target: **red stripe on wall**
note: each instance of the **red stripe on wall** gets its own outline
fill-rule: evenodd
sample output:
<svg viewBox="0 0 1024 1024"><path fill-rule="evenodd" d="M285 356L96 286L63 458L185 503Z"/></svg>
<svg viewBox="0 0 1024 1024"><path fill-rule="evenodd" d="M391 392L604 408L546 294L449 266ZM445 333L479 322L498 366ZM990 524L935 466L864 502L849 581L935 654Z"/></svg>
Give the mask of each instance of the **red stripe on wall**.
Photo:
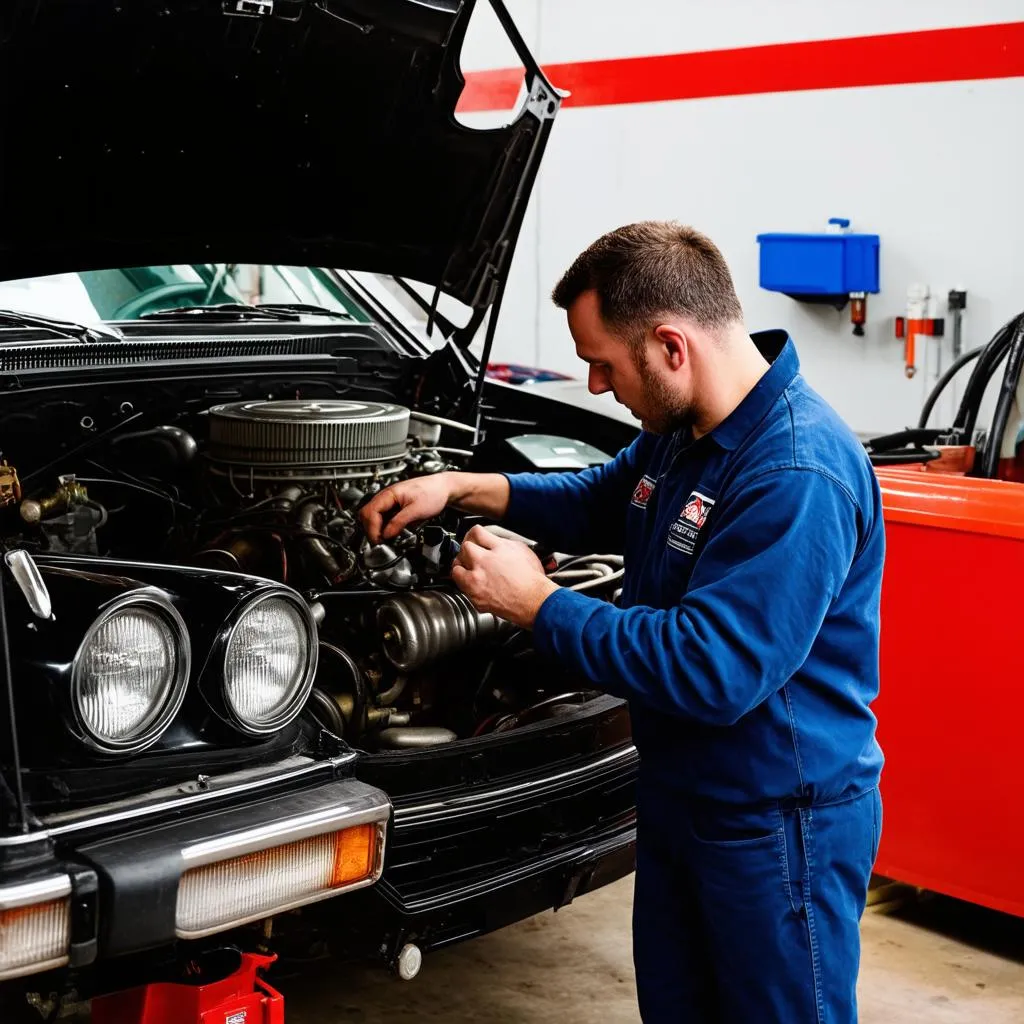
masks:
<svg viewBox="0 0 1024 1024"><path fill-rule="evenodd" d="M1024 22L1008 23L710 51L546 65L545 72L555 86L571 91L565 106L595 106L820 89L1024 77ZM511 109L515 104L523 77L522 69L509 68L466 73L467 84L457 109L467 112Z"/></svg>

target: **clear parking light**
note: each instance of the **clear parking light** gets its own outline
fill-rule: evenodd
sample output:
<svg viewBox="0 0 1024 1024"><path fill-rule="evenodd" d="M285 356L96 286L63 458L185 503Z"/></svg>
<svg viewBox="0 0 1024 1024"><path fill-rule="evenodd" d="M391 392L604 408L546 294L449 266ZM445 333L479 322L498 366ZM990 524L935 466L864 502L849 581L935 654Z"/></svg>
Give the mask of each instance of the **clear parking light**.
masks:
<svg viewBox="0 0 1024 1024"><path fill-rule="evenodd" d="M184 623L172 605L160 596L131 594L109 606L91 626L76 656L73 674L73 699L76 718L87 742L105 751L137 752L156 741L177 712L183 700L188 679L189 649Z"/></svg>
<svg viewBox="0 0 1024 1024"><path fill-rule="evenodd" d="M262 734L278 731L301 711L312 686L316 665L317 642L315 626L308 608L285 596L273 594L254 601L242 612L230 634L225 654L224 691L229 710L237 723L248 732Z"/></svg>
<svg viewBox="0 0 1024 1024"><path fill-rule="evenodd" d="M71 884L67 874L39 881L0 888L0 981L59 967L68 963L70 935L70 906Z"/></svg>
<svg viewBox="0 0 1024 1024"><path fill-rule="evenodd" d="M197 866L185 872L179 884L176 914L176 932L180 938L196 938L301 906L376 881L382 865L384 823L370 822ZM205 860L212 854L208 844L184 851L185 861Z"/></svg>

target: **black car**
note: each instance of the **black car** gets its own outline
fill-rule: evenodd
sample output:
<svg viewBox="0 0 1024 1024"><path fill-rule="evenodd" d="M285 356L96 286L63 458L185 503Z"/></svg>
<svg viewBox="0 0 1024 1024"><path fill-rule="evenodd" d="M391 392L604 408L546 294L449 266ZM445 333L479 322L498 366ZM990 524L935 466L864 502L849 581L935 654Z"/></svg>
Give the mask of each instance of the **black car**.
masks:
<svg viewBox="0 0 1024 1024"><path fill-rule="evenodd" d="M421 953L558 906L633 869L635 755L626 707L535 654L528 634L474 610L448 581L448 567L472 518L448 513L387 545L370 545L359 531L358 507L386 483L451 467L502 470L578 468L606 458L634 436L634 427L485 377L517 233L560 98L538 69L498 0L491 2L526 65L525 100L507 127L474 131L453 116L463 82L457 61L473 0L7 0L0 13L0 294L71 282L100 314L93 324L67 319L59 303L0 314L0 1003L52 1013L59 1003L170 977L177 965L223 945L295 956L375 957L411 976ZM614 554L541 552L553 579L614 602L623 564Z"/></svg>

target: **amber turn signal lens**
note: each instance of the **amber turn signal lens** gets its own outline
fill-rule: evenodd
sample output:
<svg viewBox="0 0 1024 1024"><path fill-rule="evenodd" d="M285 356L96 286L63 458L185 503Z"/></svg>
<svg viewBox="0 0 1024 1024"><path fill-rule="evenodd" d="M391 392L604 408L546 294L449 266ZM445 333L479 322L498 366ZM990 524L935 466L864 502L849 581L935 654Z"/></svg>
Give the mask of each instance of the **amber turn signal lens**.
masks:
<svg viewBox="0 0 1024 1024"><path fill-rule="evenodd" d="M375 866L378 830L376 825L367 824L347 829L336 834L336 840L333 882L336 887L364 879L373 874Z"/></svg>

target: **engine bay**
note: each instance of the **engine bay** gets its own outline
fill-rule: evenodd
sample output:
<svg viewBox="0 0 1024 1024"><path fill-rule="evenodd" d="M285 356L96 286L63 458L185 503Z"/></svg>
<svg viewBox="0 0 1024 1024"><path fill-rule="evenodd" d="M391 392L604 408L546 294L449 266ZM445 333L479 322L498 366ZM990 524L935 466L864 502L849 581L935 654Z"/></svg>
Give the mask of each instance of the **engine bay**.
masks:
<svg viewBox="0 0 1024 1024"><path fill-rule="evenodd" d="M0 510L5 544L40 553L67 553L205 568L218 573L241 573L287 584L306 599L320 630L316 683L304 714L351 744L370 751L419 750L499 733L564 714L600 695L551 664L538 671L529 632L475 609L450 581L449 572L464 534L481 519L449 510L435 520L404 530L390 543L373 544L363 535L357 512L371 496L396 481L467 467L473 452L453 445L473 429L389 400L296 394L290 398L275 396L216 402L156 425L141 427L128 402L121 402L122 422L101 431L83 415L77 426L87 439L40 466L24 465L21 443L17 466L0 459ZM615 601L624 569L619 555L569 554L537 551L554 582ZM44 431L28 449L40 457L48 452Z"/></svg>

